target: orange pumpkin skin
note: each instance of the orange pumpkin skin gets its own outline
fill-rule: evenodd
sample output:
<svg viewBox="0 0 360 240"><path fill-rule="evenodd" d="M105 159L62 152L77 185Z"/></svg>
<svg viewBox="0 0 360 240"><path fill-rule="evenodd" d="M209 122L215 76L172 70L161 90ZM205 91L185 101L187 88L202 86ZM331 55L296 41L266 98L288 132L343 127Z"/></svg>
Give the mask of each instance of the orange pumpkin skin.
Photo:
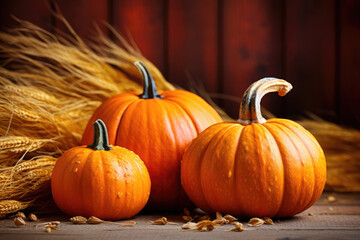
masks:
<svg viewBox="0 0 360 240"><path fill-rule="evenodd" d="M143 160L150 174L152 187L149 202L146 209L155 210L173 210L180 209L190 203L181 186L180 175L180 162L184 151L187 145L204 129L212 124L222 121L221 117L217 113L214 109L198 96L189 92L181 90L160 91L162 98L153 98L143 99L138 95L141 93L124 93L113 97L104 102L95 112L89 122L83 135L82 144L88 144L93 135L93 131L90 124L95 119L102 119L107 125L109 132L109 140L110 144L124 147L133 151Z"/></svg>
<svg viewBox="0 0 360 240"><path fill-rule="evenodd" d="M57 161L54 167L51 179L51 185L53 197L57 205L61 210L69 215L74 216L79 215L88 217L95 216L104 219L127 219L132 217L144 208L148 200L150 193L151 184L149 175L145 165L137 155L131 151L121 147L113 146L111 150L107 151L103 150L94 150L81 145L80 147L75 147L65 152Z"/></svg>
<svg viewBox="0 0 360 240"><path fill-rule="evenodd" d="M323 151L315 138L305 129L293 121L282 119L271 119L263 123L254 122L247 124L238 122L222 123L216 124L203 131L189 146L184 154L181 165L181 175L182 185L190 199L200 208L209 213L218 211L235 215L241 217L288 217L301 212L310 207L321 196L326 180L326 164Z"/></svg>

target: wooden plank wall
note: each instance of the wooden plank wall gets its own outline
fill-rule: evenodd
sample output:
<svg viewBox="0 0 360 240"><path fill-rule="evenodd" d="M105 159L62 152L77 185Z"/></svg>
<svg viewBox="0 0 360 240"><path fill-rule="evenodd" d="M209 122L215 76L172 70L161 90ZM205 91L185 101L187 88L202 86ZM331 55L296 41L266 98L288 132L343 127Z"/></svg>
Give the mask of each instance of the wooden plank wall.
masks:
<svg viewBox="0 0 360 240"><path fill-rule="evenodd" d="M192 82L203 85L206 90L226 112L236 119L240 99L246 88L255 80L267 76L284 78L293 84L294 88L286 97L281 98L274 94L264 97L263 106L278 116L285 117L303 116L308 111L330 120L360 128L360 50L360 0L173 0L31 0L1 0L0 5L0 28L4 29L13 26L14 22L10 19L11 14L23 19L31 21L54 33L56 28L62 29L62 25L51 16L50 9L56 3L77 32L86 39L93 33L93 26L96 22L107 32L102 22L108 22L129 39L133 39L144 55L157 65L169 82L188 90Z"/></svg>

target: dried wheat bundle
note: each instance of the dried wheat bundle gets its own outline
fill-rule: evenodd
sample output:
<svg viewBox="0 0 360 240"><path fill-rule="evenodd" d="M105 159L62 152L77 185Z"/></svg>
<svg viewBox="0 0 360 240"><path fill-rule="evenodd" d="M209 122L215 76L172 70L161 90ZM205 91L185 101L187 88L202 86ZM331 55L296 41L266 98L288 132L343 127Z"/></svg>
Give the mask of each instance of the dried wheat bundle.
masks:
<svg viewBox="0 0 360 240"><path fill-rule="evenodd" d="M310 121L309 119L300 121L298 122L312 133L317 139L324 150L326 156L327 166L327 181L325 190L329 191L346 192L360 192L360 132L359 130L342 127L333 123L314 117Z"/></svg>
<svg viewBox="0 0 360 240"><path fill-rule="evenodd" d="M118 38L120 44L116 44L99 32L96 42L86 43L78 37L67 21L59 13L54 13L64 24L70 33L54 35L26 21L18 20L19 26L6 32L0 32L0 53L3 60L0 69L0 216L31 206L49 205L51 198L50 183L51 173L57 157L64 151L79 144L84 129L94 110L106 99L116 94L127 91L141 91L141 77L137 69L133 64L137 59L143 61L151 72L160 89L173 89L174 87L166 81L157 68L132 47L113 29L109 27ZM16 207L9 208L9 204Z"/></svg>

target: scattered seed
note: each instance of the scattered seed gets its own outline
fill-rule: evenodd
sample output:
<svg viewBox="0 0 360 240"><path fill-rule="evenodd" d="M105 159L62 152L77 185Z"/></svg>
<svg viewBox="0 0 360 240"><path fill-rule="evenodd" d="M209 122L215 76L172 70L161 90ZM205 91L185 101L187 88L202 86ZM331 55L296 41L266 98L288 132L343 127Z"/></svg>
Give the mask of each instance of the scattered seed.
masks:
<svg viewBox="0 0 360 240"><path fill-rule="evenodd" d="M27 219L25 214L22 212L16 212L18 213L14 216L20 218L21 218L25 220Z"/></svg>
<svg viewBox="0 0 360 240"><path fill-rule="evenodd" d="M60 225L60 222L58 221L49 221L51 222L40 223L35 226L37 227L45 225L56 225L54 226Z"/></svg>
<svg viewBox="0 0 360 240"><path fill-rule="evenodd" d="M214 229L214 225L212 221L208 220L203 220L199 222L198 222L196 226L197 228L197 230L204 231L212 231Z"/></svg>
<svg viewBox="0 0 360 240"><path fill-rule="evenodd" d="M26 225L26 223L23 218L19 217L15 217L14 220L14 224L17 226L21 226Z"/></svg>
<svg viewBox="0 0 360 240"><path fill-rule="evenodd" d="M105 222L105 221L101 219L94 216L92 216L87 219L87 223L93 224L97 224Z"/></svg>
<svg viewBox="0 0 360 240"><path fill-rule="evenodd" d="M193 222L187 222L186 224L182 225L182 229L189 230L196 230L197 228L197 224Z"/></svg>
<svg viewBox="0 0 360 240"><path fill-rule="evenodd" d="M191 230L208 231L212 231L215 227L212 221L208 220L203 220L197 223L191 222L185 223L187 224L182 225L182 229L187 230Z"/></svg>
<svg viewBox="0 0 360 240"><path fill-rule="evenodd" d="M249 222L248 221L248 226L253 227L255 227L263 225L265 222L265 221L259 218L255 217L256 218L251 218Z"/></svg>
<svg viewBox="0 0 360 240"><path fill-rule="evenodd" d="M49 224L57 226L60 225L60 222L58 221L52 221L50 222L47 223Z"/></svg>
<svg viewBox="0 0 360 240"><path fill-rule="evenodd" d="M166 217L162 217L152 222L153 225L164 225L168 223L168 221Z"/></svg>
<svg viewBox="0 0 360 240"><path fill-rule="evenodd" d="M238 222L234 222L232 223L236 226L234 228L227 230L229 231L242 232L244 230L243 225L242 223Z"/></svg>
<svg viewBox="0 0 360 240"><path fill-rule="evenodd" d="M239 220L231 215L225 215L224 218L230 222L230 223Z"/></svg>
<svg viewBox="0 0 360 240"><path fill-rule="evenodd" d="M335 202L338 200L333 196L328 196L327 199L328 202L331 203Z"/></svg>
<svg viewBox="0 0 360 240"><path fill-rule="evenodd" d="M265 221L264 222L265 224L274 225L274 223L272 219L268 217L265 217L261 219Z"/></svg>
<svg viewBox="0 0 360 240"><path fill-rule="evenodd" d="M222 217L221 219L216 219L211 222L215 225L219 225L228 224L229 222L230 221Z"/></svg>
<svg viewBox="0 0 360 240"><path fill-rule="evenodd" d="M46 224L45 227L45 231L49 233L53 230L57 230L58 225L60 225L60 222L58 221L53 221L45 223Z"/></svg>
<svg viewBox="0 0 360 240"><path fill-rule="evenodd" d="M136 222L134 221L125 221L127 222L122 222L121 225L125 227L132 226L136 225Z"/></svg>
<svg viewBox="0 0 360 240"><path fill-rule="evenodd" d="M310 216L314 216L314 214L312 213L307 214Z"/></svg>
<svg viewBox="0 0 360 240"><path fill-rule="evenodd" d="M85 217L79 216L75 216L69 219L69 220L75 224L83 224L87 223L87 219Z"/></svg>
<svg viewBox="0 0 360 240"><path fill-rule="evenodd" d="M29 220L32 221L38 221L38 219L36 215L32 213L30 213L28 217Z"/></svg>

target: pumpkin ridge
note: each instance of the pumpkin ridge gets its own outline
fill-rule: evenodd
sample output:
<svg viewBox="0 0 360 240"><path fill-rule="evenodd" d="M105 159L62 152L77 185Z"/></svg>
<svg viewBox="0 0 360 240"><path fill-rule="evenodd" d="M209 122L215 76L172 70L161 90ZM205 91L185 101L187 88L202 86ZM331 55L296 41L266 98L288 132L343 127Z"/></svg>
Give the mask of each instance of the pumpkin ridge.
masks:
<svg viewBox="0 0 360 240"><path fill-rule="evenodd" d="M288 132L284 131L284 128L277 126L278 130L278 131L282 131L286 136L287 138L287 142L291 142L291 143L296 151L297 155L300 160L303 159L301 152L297 144L293 140L293 136L290 136ZM304 175L305 173L303 169L302 168L301 175L301 181L299 191L297 195L298 196L296 202L294 200L294 206L298 206L300 205L299 202L301 202L301 196L304 191L304 185L305 187L304 181L305 177ZM299 209L293 208L291 212L291 215L294 215L300 212ZM291 130L289 128L285 128L290 132L297 137L297 141L300 142L302 142L300 138ZM272 122L272 123L274 126L278 125L283 126L283 124L278 124L278 122ZM307 201L307 203L306 206L308 203Z"/></svg>
<svg viewBox="0 0 360 240"><path fill-rule="evenodd" d="M203 149L203 153L204 153L201 159L202 159L200 167L200 178L201 186L200 190L204 198L203 198L206 204L206 205L210 207L209 209L218 209L214 204L208 201L206 196L204 193L204 188L203 186L207 184L203 182L203 172L207 172L202 169L208 169L204 166L205 162L204 158L208 153L210 145L214 138L218 138L217 142L213 145L218 145L219 142L221 142L224 135L233 128L237 127L237 125L230 124L227 126L225 126L221 129L213 136L211 141L209 141L206 147L206 151L205 149ZM210 192L208 189L206 192ZM216 192L214 195L217 196ZM215 188L211 188L212 190ZM213 156L212 158L209 159L213 159Z"/></svg>
<svg viewBox="0 0 360 240"><path fill-rule="evenodd" d="M181 109L190 120L191 124L193 127L193 129L197 132L197 136L199 134L199 130L197 128L194 120L190 114L177 102L169 100L171 99L165 99L164 97L163 101L165 102L172 103L170 104L176 105L177 108Z"/></svg>
<svg viewBox="0 0 360 240"><path fill-rule="evenodd" d="M175 143L175 136L174 129L172 125L169 120L169 116L168 112L163 109L167 109L166 108L163 103L162 100L159 105L163 108L162 109L163 114L165 114L164 120L166 123L166 125L170 125L171 129L171 131L168 131L166 132L169 133L171 132L171 138L173 143ZM166 179L164 178L164 174L161 174L161 185L160 183L161 189L161 195L163 196L165 191L164 188L164 184L163 184ZM164 161L160 161L160 168L163 169L164 169ZM175 150L177 149L177 144L172 144ZM162 156L158 159L163 159L163 156ZM150 111L150 110L149 106L147 109ZM149 140L150 141L151 141L150 137ZM168 142L167 144L169 144ZM165 194L166 196L166 193Z"/></svg>
<svg viewBox="0 0 360 240"><path fill-rule="evenodd" d="M240 148L239 146L240 140L243 134L244 126L240 124L240 129L238 135L236 143L236 149L234 157L233 172L233 182L235 183L232 185L236 187L237 179L237 168L238 170L237 163L237 157L239 154ZM242 199L241 198L240 194L241 195L238 191L234 190L235 195L235 199L238 201L238 199ZM236 207L242 208L239 203L239 205ZM241 212L244 212L242 209Z"/></svg>
<svg viewBox="0 0 360 240"><path fill-rule="evenodd" d="M109 218L107 217L109 210L110 209L111 209L113 205L113 200L110 198L105 199L102 197L100 197L101 201L101 203L99 207L99 209L107 209L104 214L106 216L101 218ZM98 152L99 156L98 161L102 161L98 163L97 164L103 168L96 171L104 172L103 167L105 165L106 165L108 160L106 155L105 151L101 150ZM105 195L108 196L110 195L107 193L111 192L111 190L109 186L111 186L108 181L109 181L108 177L107 176L107 172L104 173L106 174L101 174L103 178L102 179L102 186L106 186L104 189ZM112 154L112 152L109 153ZM111 151L114 149L110 150Z"/></svg>
<svg viewBox="0 0 360 240"><path fill-rule="evenodd" d="M273 137L278 149L279 149L280 156L283 168L283 176L284 182L283 180L282 195L281 202L279 206L281 206L280 207L276 213L275 216L278 216L279 212L283 209L282 208L284 202L285 196L285 187L286 177L285 179L287 169L285 168L284 164L284 160L282 152L279 144L277 140L278 139L274 137L272 130L268 128L267 123L271 123L268 121L262 125L270 132L272 137Z"/></svg>
<svg viewBox="0 0 360 240"><path fill-rule="evenodd" d="M275 138L270 130L269 131L268 124L269 123L268 121L265 123L260 125L265 128L263 129L268 132L268 134L267 136L272 138L274 141L278 150L280 158L280 160L282 168L283 176L282 175L283 180L281 189L283 189L282 192L281 197L281 201L277 210L276 210L274 215L276 216L280 210L282 205L283 205L284 200L285 184L285 171L283 159L282 152L280 151L280 147L278 142L276 138Z"/></svg>
<svg viewBox="0 0 360 240"><path fill-rule="evenodd" d="M274 161L273 159L269 160L266 156L262 154L264 150L256 151L256 155L255 159L262 161L257 164L262 167L256 171L261 173L259 177L263 181L259 190L264 192L260 195L264 195L268 196L264 199L271 201L271 199L265 199L270 196L274 196L274 187L272 192L268 194L268 189L273 187L267 183L269 182L264 180L269 178L272 174L267 172L266 167ZM252 128L254 145L256 142L256 149L261 149L264 144L268 145L271 141L270 138L272 138L277 145L276 140L268 129L262 124L254 123L250 125ZM266 204L262 204L266 207L262 216L275 215L281 207L280 203L276 210L271 211L272 208L271 203L266 201ZM282 161L282 156L278 147L282 169L284 169ZM265 213L269 208L271 213ZM272 152L272 148L270 151Z"/></svg>
<svg viewBox="0 0 360 240"><path fill-rule="evenodd" d="M212 109L211 107L205 100L198 96L194 94L187 92L183 90L175 90L173 91L167 91L163 93L164 98L162 99L168 101L169 101L176 104L185 111L192 121L194 125L197 132L198 133L199 133L204 130L203 126L201 121L197 121L195 120L199 118L199 116L195 117L196 114L193 113L180 99L182 99L186 102L190 101L189 100L189 97L193 98L193 101L197 106L200 102L201 106L201 107L197 109L201 109L202 113L206 113L208 115L207 116L211 117L219 122L219 120L223 122L222 118L220 116L220 120L216 119L212 113L208 114L209 111L212 110L217 114L216 110ZM180 93L180 95L171 95L175 93ZM204 107L208 108L206 112L204 110L203 112ZM166 94L169 93L170 95ZM191 106L194 107L194 105Z"/></svg>
<svg viewBox="0 0 360 240"><path fill-rule="evenodd" d="M148 171L143 161L142 164L139 162L134 162L134 163L136 166L138 172L140 172L144 169L146 169L146 171ZM140 177L142 183L141 186L141 191L140 191L142 194L145 190L145 185L144 178L142 175L141 178ZM149 197L150 193L150 192L146 194L148 194ZM151 187L150 190L151 191ZM141 165L143 166L140 166Z"/></svg>
<svg viewBox="0 0 360 240"><path fill-rule="evenodd" d="M65 173L63 177L64 181L69 181L70 178L71 180L71 175L69 174L73 174L73 172L71 168L73 167L72 164L64 164L65 166ZM68 157L66 154L65 156L70 159L70 162L73 162L73 159L75 159L80 151L82 147L76 147L76 152L74 153L70 152L72 154ZM63 200L63 198L61 198L61 202L63 206L61 207L69 208L69 206L68 202ZM64 191L67 189L63 188L66 184L64 184L63 186L62 184L61 190ZM64 154L69 153L67 150ZM73 194L70 195L73 196ZM58 173L57 175L59 175ZM63 159L62 160L63 162ZM54 167L55 169L55 166Z"/></svg>
<svg viewBox="0 0 360 240"><path fill-rule="evenodd" d="M162 98L161 104L166 111L163 111L165 115L164 119L166 119L166 121L170 127L172 131L167 131L167 134L171 132L172 136L172 139L173 143L177 143L182 142L180 139L182 134L179 134L174 123L174 118L170 116L172 115L170 111L176 111L178 115L183 115L184 120L185 121L191 125L187 128L187 131L193 131L195 134L195 138L198 134L198 132L194 123L192 119L187 113L180 105L175 102L163 99ZM179 155L179 144L174 144L174 148L176 153L177 164L179 166L177 169L177 173L179 177L177 179L177 186L179 189L178 195L176 199L178 199L182 197L184 191L182 186L180 177L181 175L181 160L182 156ZM162 192L166 194L166 190L162 190L164 191ZM175 123L179 121L176 118ZM162 160L162 164L163 166L163 162ZM187 195L186 198L188 198ZM175 124L178 125L180 124Z"/></svg>
<svg viewBox="0 0 360 240"><path fill-rule="evenodd" d="M65 171L65 172L69 174L73 174L73 170L70 168L74 167L70 165L72 164L69 164ZM80 178L82 183L83 175L84 175L82 169L83 169L85 168L81 168L81 171L80 170L79 174L81 173L81 176L79 176L79 180ZM84 202L84 198L83 198L84 196L82 192L80 195L79 193L79 195L81 199L80 203L81 202ZM77 158L79 153L79 152L75 154L71 159L72 162L73 160L73 159ZM91 154L91 151L86 151L87 157ZM88 161L85 161L83 166L85 166ZM83 209L82 210L82 211L85 215L85 210ZM77 201L76 203L78 203Z"/></svg>
<svg viewBox="0 0 360 240"><path fill-rule="evenodd" d="M126 113L127 110L129 109L130 105L135 105L133 104L137 103L141 101L141 99L135 99L128 104L127 105L124 109L122 113L119 117L118 123L116 125L115 135L114 144L112 145L117 145L118 139L118 133L122 118L123 118Z"/></svg>
<svg viewBox="0 0 360 240"><path fill-rule="evenodd" d="M202 190L200 177L201 173L201 166L203 159L205 153L208 148L209 141L205 137L207 132L211 132L212 137L216 135L221 130L224 123L216 123L206 129L198 135L197 139L203 143L201 147L198 152L192 153L197 150L194 144L194 140L190 143L185 152L181 161L181 183L184 188L185 192L192 195L196 201L193 200L195 205L199 206L200 208L204 206L203 211L211 209L207 203ZM194 154L199 154L198 158L200 161L193 161ZM200 173L196 175L192 173L195 169ZM191 163L196 163L196 166L191 166ZM189 168L185 172L185 166Z"/></svg>
<svg viewBox="0 0 360 240"><path fill-rule="evenodd" d="M227 134L229 131L233 131L234 128L238 128L239 129L236 137L234 138L236 139L234 143L233 154L232 165L231 169L233 178L232 177L233 186L236 186L236 175L237 177L236 170L236 165L237 161L236 157L239 149L239 140L243 131L244 127L240 124L232 124L230 123L229 127L224 133L220 140L223 140L225 134L225 137L229 135ZM239 198L238 193L236 193L232 200L232 201L237 202L237 201ZM230 199L229 203L231 201ZM236 192L235 190L234 192Z"/></svg>
<svg viewBox="0 0 360 240"><path fill-rule="evenodd" d="M314 184L313 188L315 189L315 187L317 184L318 179L316 174L315 167L314 156L312 152L311 150L310 152L309 146L305 143L307 142L302 141L302 137L299 136L299 132L295 131L288 126L289 125L284 124L280 121L276 121L276 123L281 125L284 127L285 127L291 131L296 135L297 135L300 140L307 150L309 154L311 157L312 164L314 171L313 170L314 176ZM305 206L300 212L304 211L312 205L317 199L314 199L314 198L316 191L312 191L312 195L309 201ZM291 124L293 124L293 122L287 121L288 122ZM299 127L304 128L300 125L298 126L295 127ZM306 136L308 137L308 133ZM306 130L305 128L304 130Z"/></svg>
<svg viewBox="0 0 360 240"><path fill-rule="evenodd" d="M96 176L99 172L103 173L104 171L104 160L102 155L102 151L94 151L90 153L87 163L88 161L88 166L92 169L96 169L96 174L91 174ZM91 208L91 212L87 212L87 216L91 216L92 215L101 217L99 218L104 218L104 217L97 214L97 210L96 209L103 209L107 207L104 200L103 196L107 190L105 187L101 192L102 193L95 196L94 195L94 194L90 195L91 199L87 199L90 203L92 205L91 202L93 203L95 198L99 200L95 210L93 207ZM100 174L101 178L100 179L100 186L107 186L106 179L106 174ZM86 188L86 186L81 189L86 190L89 188L89 185ZM94 163L98 167L96 168L93 167ZM86 180L85 183L89 184L89 182L88 181L90 180ZM94 186L91 186L91 188L94 188ZM91 185L92 185L92 181L91 180Z"/></svg>
<svg viewBox="0 0 360 240"><path fill-rule="evenodd" d="M139 99L136 95L128 93L124 93L120 95L116 95L106 100L96 109L91 117L88 122L86 127L85 127L83 135L81 140L81 144L85 145L89 145L93 142L88 142L89 139L93 140L93 135L90 134L93 133L93 127L92 123L98 119L102 119L105 123L108 129L109 144L114 145L115 145L116 132L114 132L114 134L111 133L112 125L106 120L110 118L110 117L106 117L106 119L104 119L104 115L108 115L103 113L111 112L111 119L119 113L113 109L119 109L117 105L126 103L129 104L134 101L139 100ZM118 126L118 123L115 125Z"/></svg>

